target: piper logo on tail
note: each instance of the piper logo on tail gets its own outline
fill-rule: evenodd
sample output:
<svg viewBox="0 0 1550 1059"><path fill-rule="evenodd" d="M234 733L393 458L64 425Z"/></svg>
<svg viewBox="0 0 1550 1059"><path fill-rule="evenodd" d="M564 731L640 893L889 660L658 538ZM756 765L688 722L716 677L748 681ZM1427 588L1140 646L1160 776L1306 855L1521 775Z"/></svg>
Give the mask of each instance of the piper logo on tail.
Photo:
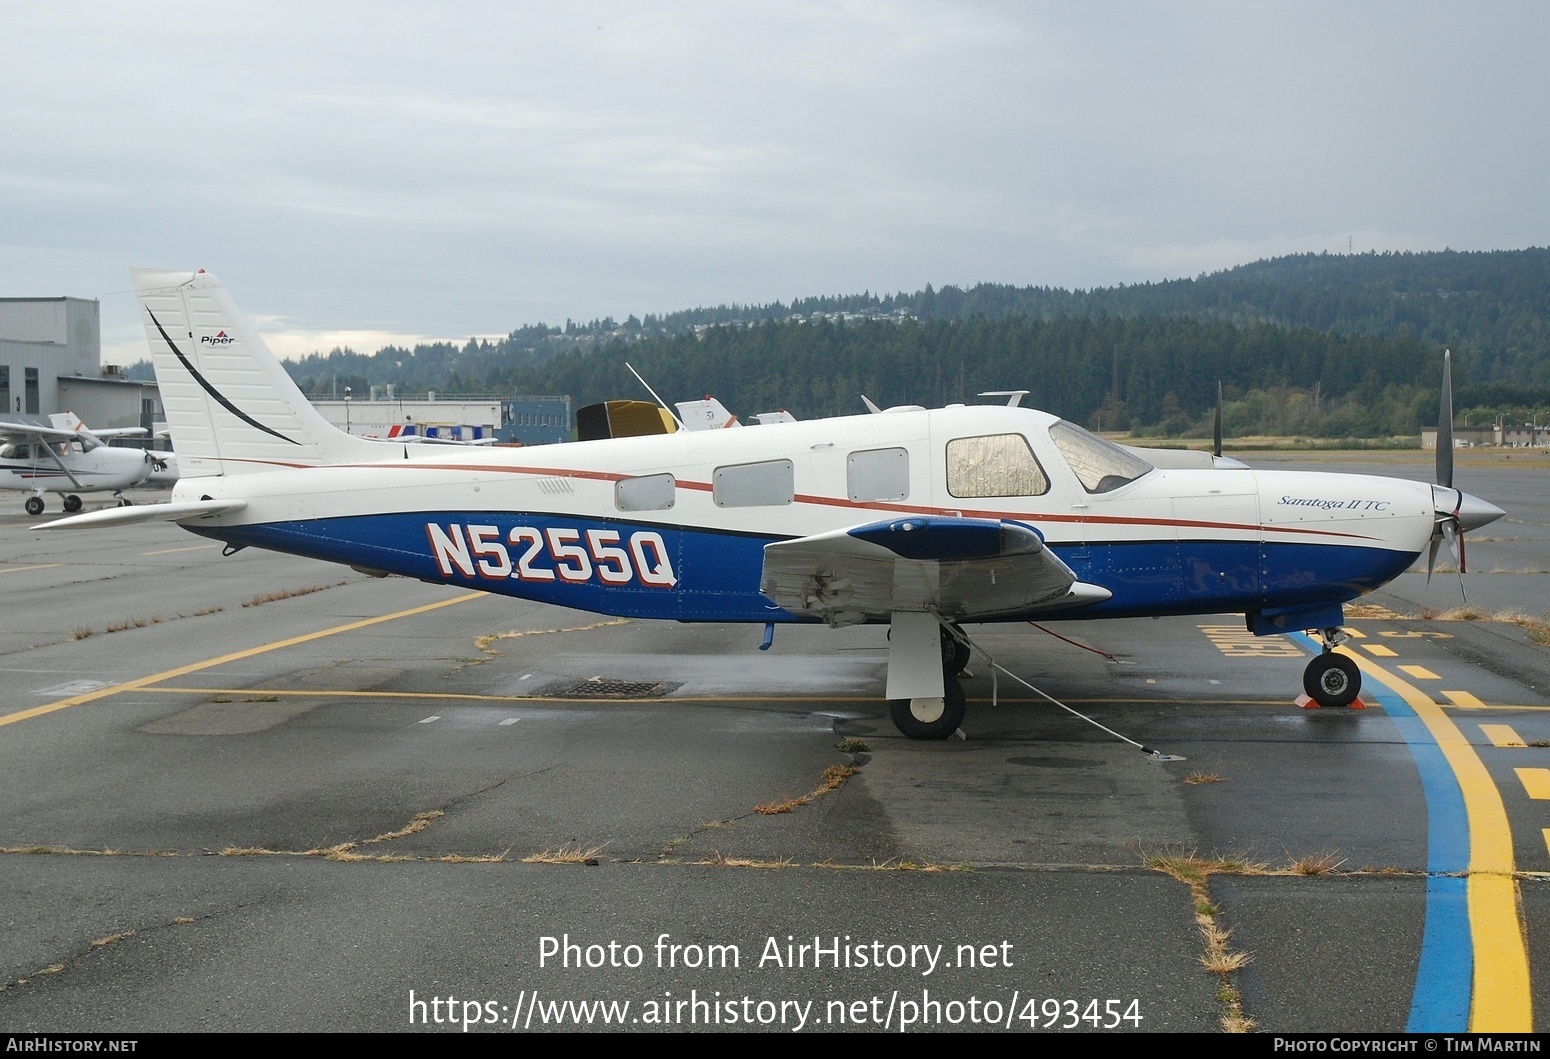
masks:
<svg viewBox="0 0 1550 1059"><path fill-rule="evenodd" d="M223 330L213 336L202 336L200 339L201 344L214 345L225 345L233 343L234 339L228 335Z"/></svg>

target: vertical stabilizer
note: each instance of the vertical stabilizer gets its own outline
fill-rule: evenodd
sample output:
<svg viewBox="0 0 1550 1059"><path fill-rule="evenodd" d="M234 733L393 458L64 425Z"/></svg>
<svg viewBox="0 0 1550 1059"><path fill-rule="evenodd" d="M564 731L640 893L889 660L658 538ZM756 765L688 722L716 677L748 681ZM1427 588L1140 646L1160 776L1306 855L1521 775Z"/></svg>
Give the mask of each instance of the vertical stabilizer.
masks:
<svg viewBox="0 0 1550 1059"><path fill-rule="evenodd" d="M352 437L329 424L309 403L215 277L210 274L131 269L131 277L138 296L162 398L183 479L382 458L383 448L368 440Z"/></svg>

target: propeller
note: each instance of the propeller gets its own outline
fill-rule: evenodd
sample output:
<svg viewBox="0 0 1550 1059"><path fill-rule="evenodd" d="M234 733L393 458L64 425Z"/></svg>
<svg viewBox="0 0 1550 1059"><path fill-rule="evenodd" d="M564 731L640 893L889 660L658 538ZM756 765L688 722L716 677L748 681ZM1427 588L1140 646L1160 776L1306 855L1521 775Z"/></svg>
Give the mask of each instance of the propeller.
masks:
<svg viewBox="0 0 1550 1059"><path fill-rule="evenodd" d="M1462 576L1466 571L1465 531L1485 526L1505 513L1494 505L1456 489L1453 484L1454 470L1453 410L1451 376L1451 349L1444 354L1444 368L1438 421L1435 478L1433 493L1436 519L1428 550L1427 581L1429 585L1439 547L1446 541L1460 577L1460 589L1464 592Z"/></svg>

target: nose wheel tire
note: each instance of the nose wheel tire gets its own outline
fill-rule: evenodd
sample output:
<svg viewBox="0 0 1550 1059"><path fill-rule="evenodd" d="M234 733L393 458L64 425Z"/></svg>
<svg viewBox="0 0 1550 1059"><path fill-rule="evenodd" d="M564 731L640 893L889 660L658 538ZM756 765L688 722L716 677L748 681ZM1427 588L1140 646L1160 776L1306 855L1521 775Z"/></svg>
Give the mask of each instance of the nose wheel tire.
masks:
<svg viewBox="0 0 1550 1059"><path fill-rule="evenodd" d="M908 738L923 740L942 740L950 737L959 729L966 711L966 694L955 676L947 676L944 682L944 694L941 699L931 698L897 699L888 701L890 717L898 729Z"/></svg>
<svg viewBox="0 0 1550 1059"><path fill-rule="evenodd" d="M1304 672L1304 688L1307 694L1322 707L1335 708L1347 707L1356 699L1361 687L1361 677L1359 668L1353 660L1342 654L1327 652L1313 658Z"/></svg>
<svg viewBox="0 0 1550 1059"><path fill-rule="evenodd" d="M25 509L28 515L34 516L41 515L44 510L44 502L42 498L37 496L27 497L25 504Z"/></svg>

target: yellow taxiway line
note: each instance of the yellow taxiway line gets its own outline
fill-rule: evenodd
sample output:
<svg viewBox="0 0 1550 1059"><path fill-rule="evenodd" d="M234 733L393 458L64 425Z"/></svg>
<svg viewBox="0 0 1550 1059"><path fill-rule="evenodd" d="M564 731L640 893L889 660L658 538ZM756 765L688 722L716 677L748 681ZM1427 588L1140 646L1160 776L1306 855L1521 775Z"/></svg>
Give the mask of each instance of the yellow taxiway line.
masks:
<svg viewBox="0 0 1550 1059"><path fill-rule="evenodd" d="M489 598L485 593L471 592L451 599L341 625L311 633L295 636L164 671L27 709L0 716L0 727L134 690L140 690L167 680L269 652L407 617L418 615L479 598Z"/></svg>
<svg viewBox="0 0 1550 1059"><path fill-rule="evenodd" d="M1438 703L1418 688L1354 651L1338 649L1403 698L1428 729L1456 777L1465 804L1470 836L1470 851L1467 902L1474 946L1472 1003L1469 1029L1474 1032L1532 1032L1533 1013L1528 956L1518 912L1518 896L1511 831L1501 794L1472 745Z"/></svg>

